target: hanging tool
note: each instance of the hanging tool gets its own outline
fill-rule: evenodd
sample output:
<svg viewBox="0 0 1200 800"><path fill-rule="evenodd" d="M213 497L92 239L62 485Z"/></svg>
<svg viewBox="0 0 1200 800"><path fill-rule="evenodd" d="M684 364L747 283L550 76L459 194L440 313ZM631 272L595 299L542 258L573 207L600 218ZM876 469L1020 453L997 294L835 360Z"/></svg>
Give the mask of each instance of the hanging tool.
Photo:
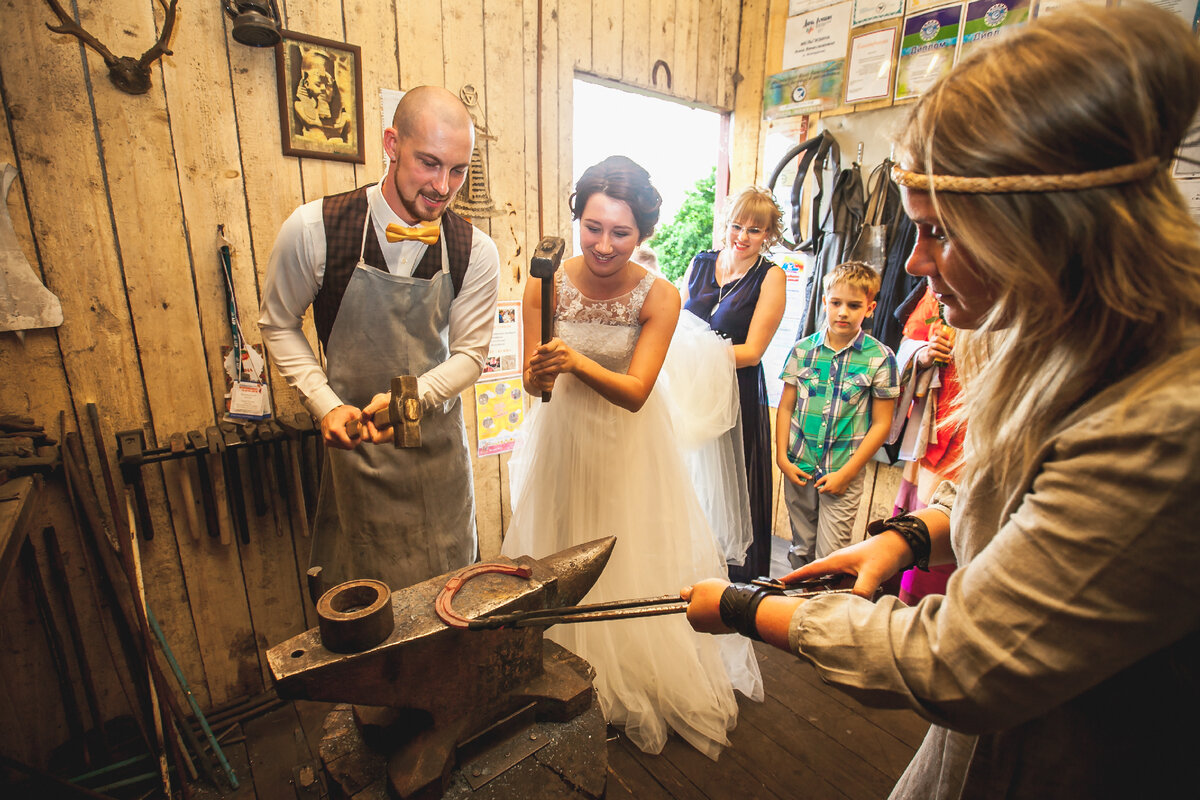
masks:
<svg viewBox="0 0 1200 800"><path fill-rule="evenodd" d="M302 466L304 446L300 431L285 420L272 420L272 426L278 430L277 438L281 438L286 455L286 460L289 473L287 481L291 485L288 493L289 507L292 514L293 524L307 538L309 533Z"/></svg>
<svg viewBox="0 0 1200 800"><path fill-rule="evenodd" d="M227 494L231 501L235 517L235 527L242 543L249 543L249 526L245 502L245 496L241 473L240 462L236 447L242 443L237 426L230 422L222 422L219 426L222 442L221 446Z"/></svg>
<svg viewBox="0 0 1200 800"><path fill-rule="evenodd" d="M195 499L190 476L185 461L174 465L175 479L178 485L187 523L192 538L198 540L201 534ZM186 441L183 433L172 433L169 438L169 446L172 454L181 459L186 452ZM164 474L168 468L164 463Z"/></svg>
<svg viewBox="0 0 1200 800"><path fill-rule="evenodd" d="M540 241L531 259L530 276L541 280L541 343L546 344L553 335L554 287L554 274L560 264L565 251L566 243L561 237L545 236ZM549 402L552 394L548 391L544 391L541 398L543 402Z"/></svg>
<svg viewBox="0 0 1200 800"><path fill-rule="evenodd" d="M207 440L197 429L187 432L187 438L195 458L195 466L199 481L207 528L210 538L218 538L220 534L220 524L218 520L218 512L214 497L211 475L205 455L208 450Z"/></svg>
<svg viewBox="0 0 1200 800"><path fill-rule="evenodd" d="M136 507L139 517L138 526L145 541L153 540L154 532L142 472L142 467L146 441L144 431L137 429L118 432L116 435L118 443L118 461L126 487L133 490L136 502Z"/></svg>
<svg viewBox="0 0 1200 800"><path fill-rule="evenodd" d="M258 444L258 430L256 424L252 422L246 422L241 425L240 432L242 438L245 442L249 465L249 482L251 487L255 513L258 517L265 516L268 510L266 496L269 490L264 488L263 483L267 478L261 462Z"/></svg>
<svg viewBox="0 0 1200 800"><path fill-rule="evenodd" d="M208 426L205 431L210 465L212 469L214 496L224 498L226 514L218 513L222 545L227 545L231 543L234 531L238 531L246 524L244 499L241 495L239 485L235 503L235 493L231 491L229 484L235 479L227 470L227 457L224 439L219 428L215 426Z"/></svg>

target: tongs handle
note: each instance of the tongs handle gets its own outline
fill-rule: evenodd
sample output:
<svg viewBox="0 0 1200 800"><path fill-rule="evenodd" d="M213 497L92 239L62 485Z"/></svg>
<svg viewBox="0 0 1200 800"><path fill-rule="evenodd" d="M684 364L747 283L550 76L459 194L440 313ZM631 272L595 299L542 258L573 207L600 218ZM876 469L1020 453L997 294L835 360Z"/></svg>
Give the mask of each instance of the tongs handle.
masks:
<svg viewBox="0 0 1200 800"><path fill-rule="evenodd" d="M571 606L528 610L470 620L468 627L475 630L514 627L549 626L556 624L630 618L680 613L686 611L687 603L677 595L663 595L663 596Z"/></svg>

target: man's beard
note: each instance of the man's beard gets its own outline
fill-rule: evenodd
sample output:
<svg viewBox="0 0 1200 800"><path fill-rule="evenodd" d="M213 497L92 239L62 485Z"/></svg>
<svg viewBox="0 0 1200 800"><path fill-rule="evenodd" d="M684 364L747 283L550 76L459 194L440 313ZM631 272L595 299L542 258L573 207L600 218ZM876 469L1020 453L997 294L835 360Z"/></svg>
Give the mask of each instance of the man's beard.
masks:
<svg viewBox="0 0 1200 800"><path fill-rule="evenodd" d="M393 186L400 203L414 222L432 222L441 218L448 206L449 198L437 213L432 213L420 205L421 194L419 189L415 198L410 202L404 195L398 182L397 172L393 171Z"/></svg>

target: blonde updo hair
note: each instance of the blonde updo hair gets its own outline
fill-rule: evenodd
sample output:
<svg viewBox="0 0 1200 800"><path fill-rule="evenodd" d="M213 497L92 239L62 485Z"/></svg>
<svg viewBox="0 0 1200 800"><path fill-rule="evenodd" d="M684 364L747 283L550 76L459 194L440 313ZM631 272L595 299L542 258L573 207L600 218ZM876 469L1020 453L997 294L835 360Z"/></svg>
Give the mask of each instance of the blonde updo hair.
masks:
<svg viewBox="0 0 1200 800"><path fill-rule="evenodd" d="M749 185L727 200L725 215L725 228L736 222L748 222L765 230L767 234L762 247L764 253L781 239L783 231L782 220L784 215L770 190Z"/></svg>
<svg viewBox="0 0 1200 800"><path fill-rule="evenodd" d="M1157 158L1162 164L1149 177L1121 184L1080 190L989 194L929 192L942 226L996 301L977 329L957 339L956 357L963 386L961 417L968 421L965 470L995 468L999 481L1019 474L1056 424L1083 400L1135 370L1151 366L1177 351L1200 314L1200 237L1183 198L1169 174L1169 164L1200 104L1200 45L1175 15L1141 2L1115 9L1072 8L1027 25L1025 30L968 58L926 93L914 107L899 145L902 166L920 174L979 177L1081 173Z"/></svg>

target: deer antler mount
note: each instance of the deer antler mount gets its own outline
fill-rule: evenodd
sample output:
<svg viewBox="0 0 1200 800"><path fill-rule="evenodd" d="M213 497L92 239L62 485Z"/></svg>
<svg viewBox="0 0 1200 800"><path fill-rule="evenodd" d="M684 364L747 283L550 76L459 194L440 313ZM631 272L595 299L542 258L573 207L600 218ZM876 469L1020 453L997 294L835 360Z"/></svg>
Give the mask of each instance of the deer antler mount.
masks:
<svg viewBox="0 0 1200 800"><path fill-rule="evenodd" d="M169 7L164 0L159 0L165 11L165 15L161 33L156 43L139 58L127 56L117 57L93 35L88 32L67 13L57 0L46 0L49 5L62 24L56 27L47 22L47 27L54 32L74 35L102 56L109 70L109 78L118 89L130 94L143 94L149 91L151 84L150 65L162 55L171 55L172 51L167 47L174 25L177 0L171 0Z"/></svg>

